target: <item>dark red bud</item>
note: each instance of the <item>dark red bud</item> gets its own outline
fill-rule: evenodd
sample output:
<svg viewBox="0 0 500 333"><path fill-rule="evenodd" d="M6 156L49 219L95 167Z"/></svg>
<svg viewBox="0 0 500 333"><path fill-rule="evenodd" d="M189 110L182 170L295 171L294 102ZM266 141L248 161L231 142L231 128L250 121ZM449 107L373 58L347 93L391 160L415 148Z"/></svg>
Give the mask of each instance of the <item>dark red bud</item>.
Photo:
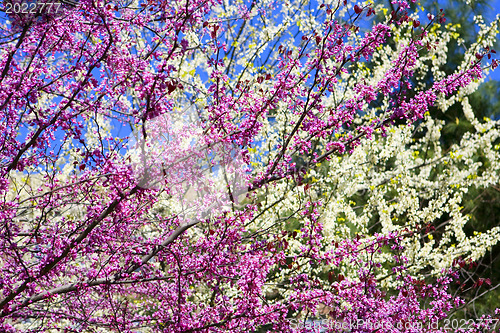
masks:
<svg viewBox="0 0 500 333"><path fill-rule="evenodd" d="M171 82L170 82L168 83L167 84L167 89L169 94L173 92L176 88L177 87L175 83Z"/></svg>
<svg viewBox="0 0 500 333"><path fill-rule="evenodd" d="M357 5L355 5L354 8L354 10L356 14L360 14L362 12L362 8L361 8Z"/></svg>

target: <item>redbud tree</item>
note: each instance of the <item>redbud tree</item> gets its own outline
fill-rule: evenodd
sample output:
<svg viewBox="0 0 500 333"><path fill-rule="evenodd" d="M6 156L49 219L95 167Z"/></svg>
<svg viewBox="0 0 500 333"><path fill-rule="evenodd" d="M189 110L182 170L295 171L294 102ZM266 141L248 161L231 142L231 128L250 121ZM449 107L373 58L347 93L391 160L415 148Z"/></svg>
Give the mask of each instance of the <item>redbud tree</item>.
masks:
<svg viewBox="0 0 500 333"><path fill-rule="evenodd" d="M475 119L466 100L484 78L484 72L497 66L492 47L497 20L490 27L482 26L479 41L468 49L462 65L450 76L438 68L446 59L446 44L453 36L453 26L443 32L435 28L447 24L444 13L413 10L405 0L393 1L387 9L372 2L328 1L324 3L297 1L100 1L29 2L4 1L1 21L0 80L1 209L0 214L0 328L6 332L180 332L319 331L310 321L324 315L321 329L339 333L349 324L351 331L423 332L446 330L440 325L463 302L448 291L449 284L459 276L454 267L476 260L497 242L499 229L471 237L462 231L467 219L459 212L463 188L494 185L498 166L498 123ZM440 124L431 114L435 107L445 108L460 101L476 130L451 152L440 151ZM438 243L423 241L435 221L446 215L450 220ZM491 317L467 325L468 330L491 329ZM491 160L487 167L473 158L480 149ZM361 210L353 200L364 201Z"/></svg>

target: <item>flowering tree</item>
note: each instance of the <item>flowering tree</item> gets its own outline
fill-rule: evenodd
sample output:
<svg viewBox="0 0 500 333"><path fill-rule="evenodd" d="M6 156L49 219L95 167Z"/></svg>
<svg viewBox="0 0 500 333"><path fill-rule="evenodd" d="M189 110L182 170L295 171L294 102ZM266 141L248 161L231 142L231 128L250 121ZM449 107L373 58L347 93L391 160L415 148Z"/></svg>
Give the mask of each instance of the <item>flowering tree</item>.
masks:
<svg viewBox="0 0 500 333"><path fill-rule="evenodd" d="M498 122L475 119L467 99L483 79L484 66L497 67L492 46L498 19L488 28L477 18L481 33L455 73L446 76L438 67L446 61L446 43L455 36L452 25L442 32L436 28L446 20L443 13L412 12L407 1L393 1L391 10L372 3L276 1L95 2L84 0L50 5L39 1L24 12L22 2L6 2L2 27L0 61L1 156L0 321L3 331L163 331L167 332L252 331L314 331L307 319L324 313L329 317L328 331L342 331L348 323L352 331L393 331L424 332L446 329L435 325L462 302L447 291L455 273L452 267L481 257L498 239L498 227L476 235L467 235L462 228L468 222L459 205L468 187L498 185ZM440 124L431 114L435 105L443 110L458 101L475 129L449 151L440 149ZM439 219L447 219L437 241L430 232ZM488 327L491 322L471 323L470 330ZM483 154L490 164L475 158Z"/></svg>

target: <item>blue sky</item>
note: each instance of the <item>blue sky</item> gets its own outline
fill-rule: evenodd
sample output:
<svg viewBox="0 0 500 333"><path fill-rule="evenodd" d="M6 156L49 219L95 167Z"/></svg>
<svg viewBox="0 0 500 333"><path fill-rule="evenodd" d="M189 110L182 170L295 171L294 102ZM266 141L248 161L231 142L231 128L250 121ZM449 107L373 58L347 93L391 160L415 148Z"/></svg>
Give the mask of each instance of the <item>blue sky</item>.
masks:
<svg viewBox="0 0 500 333"><path fill-rule="evenodd" d="M487 22L491 22L496 16L498 14L500 14L500 0L492 0L490 5L494 8L492 10L485 13L484 12L485 19L486 17ZM500 67L494 71L490 74L491 78L491 79L500 80ZM496 59L500 61L500 50L496 50L497 54Z"/></svg>

